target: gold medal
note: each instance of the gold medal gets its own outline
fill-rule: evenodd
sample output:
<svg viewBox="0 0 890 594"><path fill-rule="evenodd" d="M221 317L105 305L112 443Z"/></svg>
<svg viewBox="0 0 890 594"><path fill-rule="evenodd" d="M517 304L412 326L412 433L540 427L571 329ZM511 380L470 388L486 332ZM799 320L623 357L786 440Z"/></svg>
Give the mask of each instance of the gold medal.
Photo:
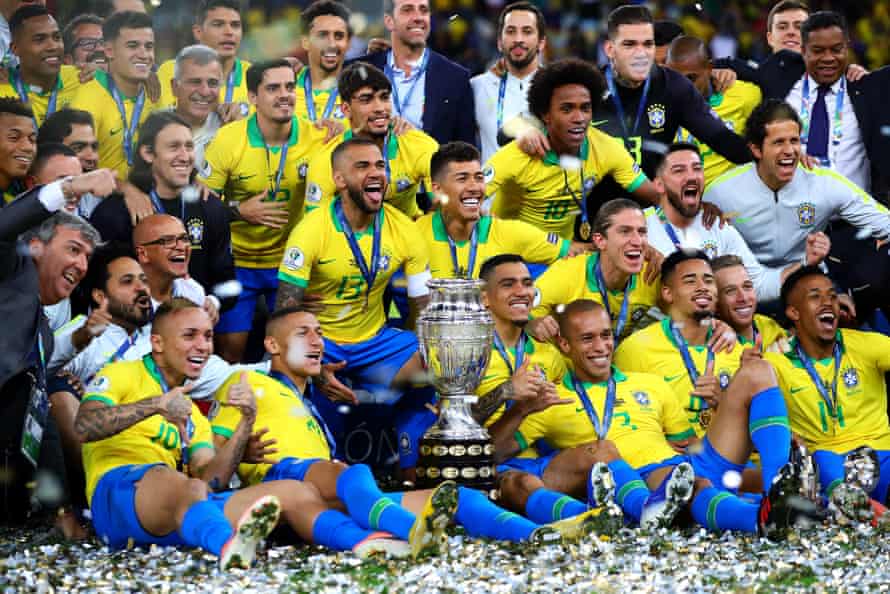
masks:
<svg viewBox="0 0 890 594"><path fill-rule="evenodd" d="M590 239L591 235L591 226L588 221L584 221L580 224L579 231L579 235L581 239L586 241Z"/></svg>
<svg viewBox="0 0 890 594"><path fill-rule="evenodd" d="M713 410L709 408L699 411L699 423L702 428L707 430L711 422L713 414Z"/></svg>

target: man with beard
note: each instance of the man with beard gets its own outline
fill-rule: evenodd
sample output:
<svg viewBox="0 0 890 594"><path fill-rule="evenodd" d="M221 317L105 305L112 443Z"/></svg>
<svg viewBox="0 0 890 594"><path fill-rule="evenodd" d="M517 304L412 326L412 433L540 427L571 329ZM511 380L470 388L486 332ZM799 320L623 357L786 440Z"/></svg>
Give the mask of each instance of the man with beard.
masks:
<svg viewBox="0 0 890 594"><path fill-rule="evenodd" d="M424 370L414 333L384 326L383 291L397 270L404 269L410 310L406 326L413 329L418 314L428 300L429 261L423 241L410 219L383 200L387 190L384 158L375 141L352 137L338 145L331 157L337 195L330 205L310 212L290 235L278 273L280 282L275 309L301 305L306 294L319 294L323 307L319 319L325 334L325 362L334 364L325 366L321 388L331 399L353 403L364 402L390 403L400 399L402 389ZM352 379L353 391L334 377L334 370Z"/></svg>
<svg viewBox="0 0 890 594"><path fill-rule="evenodd" d="M762 302L778 301L782 281L793 271L800 267L802 263L793 263L783 267L768 267L760 264L738 231L729 225L714 225L709 228L704 225L701 199L705 184L703 163L699 147L688 143L675 143L670 146L657 170L655 183L661 195L660 205L655 209L647 209L648 242L664 256L683 248L702 250L711 258L726 255L738 255L745 264L757 290L758 299ZM827 236L819 230L806 237L806 264L817 265L826 257L831 245Z"/></svg>
<svg viewBox="0 0 890 594"><path fill-rule="evenodd" d="M192 31L197 43L212 49L217 53L222 70L218 88L214 91L219 100L214 109L219 108L219 115L225 123L248 116L249 111L248 97L249 93L245 74L251 63L237 57L243 33L243 25L240 13L241 7L237 0L201 0L198 6ZM158 67L157 75L161 85L160 106L173 107L177 104L178 98L172 79L182 80L176 76L176 60L168 60Z"/></svg>
<svg viewBox="0 0 890 594"><path fill-rule="evenodd" d="M499 148L498 135L505 123L528 111L527 93L531 78L538 68L546 45L546 26L542 11L532 3L524 0L507 5L501 12L498 21L498 34L497 45L503 61L501 74L488 71L469 80L474 92L475 117L481 143L482 159L485 163Z"/></svg>
<svg viewBox="0 0 890 594"><path fill-rule="evenodd" d="M352 35L349 9L344 5L334 0L318 0L308 6L301 14L303 26L302 46L308 57L308 66L301 69L297 76L297 99L295 111L299 116L314 122L327 119L341 120L345 124L348 117L339 107L340 100L347 101L338 96L338 82L343 65L344 58L349 46Z"/></svg>
<svg viewBox="0 0 890 594"><path fill-rule="evenodd" d="M731 326L736 333L742 346L752 346L759 351L782 349L787 345L787 333L774 319L762 314L756 313L758 302L755 286L741 258L731 254L725 254L712 259L711 264L717 287L717 310L719 318Z"/></svg>
<svg viewBox="0 0 890 594"><path fill-rule="evenodd" d="M87 111L65 108L58 111L46 118L38 133L39 143L61 143L72 149L80 161L83 172L87 173L94 170L98 167L98 150L99 146L94 127L92 115ZM88 219L101 199L91 195L84 195L77 205L79 215Z"/></svg>
<svg viewBox="0 0 890 594"><path fill-rule="evenodd" d="M323 146L327 133L294 113L296 97L294 70L285 59L254 64L247 72L250 102L257 108L253 115L223 128L207 149L204 164L199 173L204 183L217 193L223 195L230 210L232 245L236 277L242 287L237 304L223 315L217 328L219 355L232 362L241 362L258 299L265 299L269 311L274 309L275 292L278 286L277 268L281 262L288 233L302 219L306 192L305 177L309 158Z"/></svg>
<svg viewBox="0 0 890 594"><path fill-rule="evenodd" d="M307 176L305 208L307 212L317 208L328 209L337 190L332 175L331 154L341 142L354 138L363 138L377 145L386 159L387 191L384 200L414 220L422 214L417 201L417 195L421 185L430 188L430 159L438 147L437 142L420 130L411 129L397 135L392 110L391 84L382 71L367 63L355 62L345 68L340 75L338 86L342 109L350 128L332 142L327 144L312 157Z"/></svg>
<svg viewBox="0 0 890 594"><path fill-rule="evenodd" d="M19 65L9 71L8 82L0 85L0 96L15 97L32 108L36 125L40 126L48 115L67 106L73 99L80 86L79 72L76 67L62 64L64 49L58 24L43 5L35 4L18 9L10 21L12 36L12 49L19 59Z"/></svg>
<svg viewBox="0 0 890 594"><path fill-rule="evenodd" d="M151 115L141 126L134 164L130 174L131 183L150 196L155 212L161 214L166 213L178 219L185 230L191 254L186 273L209 292L215 287L234 279L234 265L232 260L228 213L221 201L188 199L184 194L189 186L194 164L194 145L191 130L187 123L173 112L162 111ZM129 244L134 240L130 214L123 199L113 196L99 204L90 219L106 240ZM175 241L169 244L161 243L158 249L175 249Z"/></svg>

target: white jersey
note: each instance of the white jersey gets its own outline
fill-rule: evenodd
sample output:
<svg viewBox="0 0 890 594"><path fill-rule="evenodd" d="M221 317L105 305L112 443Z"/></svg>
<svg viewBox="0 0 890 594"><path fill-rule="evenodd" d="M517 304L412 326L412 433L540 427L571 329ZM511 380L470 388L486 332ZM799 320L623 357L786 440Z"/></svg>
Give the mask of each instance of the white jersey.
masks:
<svg viewBox="0 0 890 594"><path fill-rule="evenodd" d="M864 191L839 173L823 168L808 170L799 165L791 182L775 192L760 179L754 162L729 171L712 182L704 194L703 200L713 203L729 216L759 262L765 266L782 267L802 261L806 251L806 238L811 233L824 230L832 218L838 217L877 238L890 237L890 212Z"/></svg>
<svg viewBox="0 0 890 594"><path fill-rule="evenodd" d="M481 146L482 163L486 163L493 154L500 148L497 141L498 127L498 107L502 78L488 71L474 77L470 81L473 92L475 104L475 119L477 124ZM521 79L511 74L507 74L502 107L502 117L501 126L518 115L525 114L528 110L527 90L534 72Z"/></svg>
<svg viewBox="0 0 890 594"><path fill-rule="evenodd" d="M721 228L718 221L709 229L704 226L701 210L689 225L683 228L672 225L664 218L660 210L650 207L645 210L648 232L648 242L666 257L677 249L667 230L666 225L670 225L679 241L681 247L702 250L712 259L727 254L736 255L741 259L755 287L759 302L767 302L780 298L782 268L766 267L760 264L741 235L735 228L728 224Z"/></svg>

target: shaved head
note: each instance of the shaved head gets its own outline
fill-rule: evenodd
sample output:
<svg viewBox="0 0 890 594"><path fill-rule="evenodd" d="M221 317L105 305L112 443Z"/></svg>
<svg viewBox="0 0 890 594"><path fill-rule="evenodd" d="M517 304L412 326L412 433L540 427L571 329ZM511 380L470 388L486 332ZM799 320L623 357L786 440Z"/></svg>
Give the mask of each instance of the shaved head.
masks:
<svg viewBox="0 0 890 594"><path fill-rule="evenodd" d="M184 229L181 221L177 218L171 215L165 214L154 214L140 220L133 231L133 241L134 245L138 246L158 238L162 231L175 225L180 228Z"/></svg>
<svg viewBox="0 0 890 594"><path fill-rule="evenodd" d="M709 61L708 51L704 41L696 37L683 35L674 39L670 45L667 57L667 64L698 60Z"/></svg>

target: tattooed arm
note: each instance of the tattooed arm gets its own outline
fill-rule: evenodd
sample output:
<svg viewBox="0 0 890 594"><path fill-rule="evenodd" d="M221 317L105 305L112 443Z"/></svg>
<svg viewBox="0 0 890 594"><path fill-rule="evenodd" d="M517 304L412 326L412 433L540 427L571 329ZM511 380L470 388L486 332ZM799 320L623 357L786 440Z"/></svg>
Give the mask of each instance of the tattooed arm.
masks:
<svg viewBox="0 0 890 594"><path fill-rule="evenodd" d="M482 396L472 405L471 409L473 417L480 425L485 423L498 408L509 400L513 399L514 391L512 382L508 380Z"/></svg>
<svg viewBox="0 0 890 594"><path fill-rule="evenodd" d="M277 310L289 307L293 307L300 306L303 302L305 290L303 287L287 282L279 282L279 287L277 292L275 308Z"/></svg>
<svg viewBox="0 0 890 594"><path fill-rule="evenodd" d="M185 429L191 409L191 400L186 394L190 388L187 386L174 388L165 394L144 399L130 404L118 405L110 405L94 400L88 400L80 404L74 425L75 433L80 441L84 443L101 440L115 435L153 415L160 414L179 428L181 436L187 434Z"/></svg>
<svg viewBox="0 0 890 594"><path fill-rule="evenodd" d="M190 465L190 474L203 480L212 486L226 487L244 456L245 449L250 438L257 412L256 398L248 381L246 372L241 372L240 381L231 385L227 392L225 404L237 408L241 414L239 422L232 435L215 453L203 449L196 451Z"/></svg>

